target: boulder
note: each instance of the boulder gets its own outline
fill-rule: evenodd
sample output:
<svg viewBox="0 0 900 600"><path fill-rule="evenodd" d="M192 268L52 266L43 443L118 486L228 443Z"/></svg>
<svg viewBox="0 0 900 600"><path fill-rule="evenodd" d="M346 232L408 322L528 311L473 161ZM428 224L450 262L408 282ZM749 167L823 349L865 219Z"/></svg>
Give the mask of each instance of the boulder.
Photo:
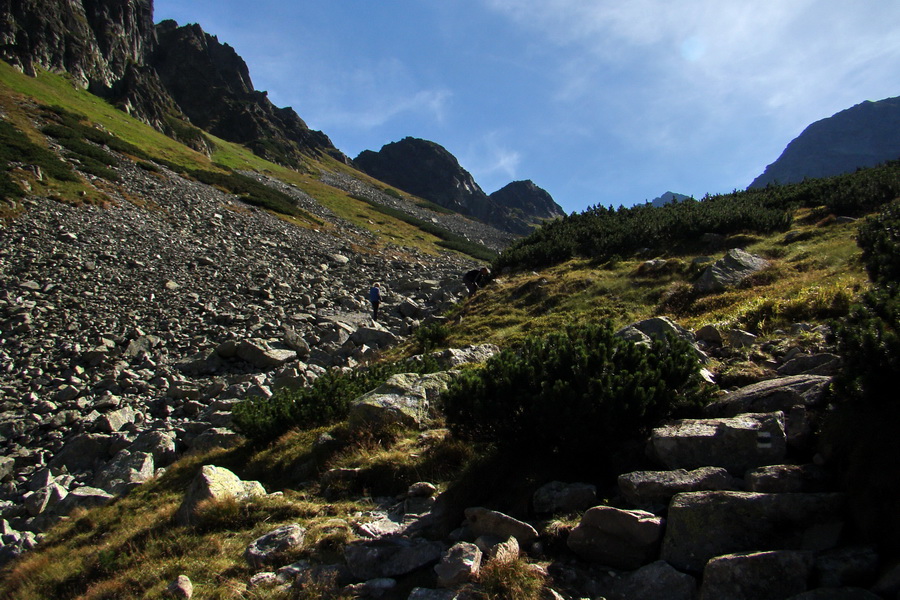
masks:
<svg viewBox="0 0 900 600"><path fill-rule="evenodd" d="M488 535L503 539L506 539L511 536L516 538L520 545L527 546L538 539L538 534L534 527L507 515L481 507L470 507L465 510L465 526L474 537Z"/></svg>
<svg viewBox="0 0 900 600"><path fill-rule="evenodd" d="M597 504L597 491L595 485L584 483L567 483L556 481L545 484L533 494L533 508L536 513L552 514L561 512L566 513L582 512Z"/></svg>
<svg viewBox="0 0 900 600"><path fill-rule="evenodd" d="M154 476L155 472L154 458L151 454L143 452L131 452L122 449L105 468L97 474L94 480L94 486L101 488L115 494L121 494L135 485L146 482Z"/></svg>
<svg viewBox="0 0 900 600"><path fill-rule="evenodd" d="M757 468L748 472L745 476L746 489L753 492L772 493L822 492L828 490L829 478L827 473L822 467L812 464L804 465L773 465Z"/></svg>
<svg viewBox="0 0 900 600"><path fill-rule="evenodd" d="M691 471L680 469L669 471L641 471L623 474L618 477L618 486L621 494L630 505L644 510L657 511L667 507L672 497L679 493L695 491L733 490L739 489L737 481L722 467L702 467Z"/></svg>
<svg viewBox="0 0 900 600"><path fill-rule="evenodd" d="M719 292L739 284L750 276L766 267L768 263L765 259L748 253L743 250L735 248L728 251L725 256L708 267L694 284L694 289L701 293Z"/></svg>
<svg viewBox="0 0 900 600"><path fill-rule="evenodd" d="M23 497L26 509L31 516L37 516L49 511L53 511L63 500L68 494L67 490L63 487L56 483L51 484L34 492L27 492Z"/></svg>
<svg viewBox="0 0 900 600"><path fill-rule="evenodd" d="M763 494L748 492L714 491L681 493L675 496L670 503L661 557L677 569L689 572L700 572L709 559L729 553L786 549L820 551L835 547L843 526L841 515L845 502L842 494Z"/></svg>
<svg viewBox="0 0 900 600"><path fill-rule="evenodd" d="M209 451L218 448L223 448L227 449L235 447L244 441L244 437L229 429L218 427L212 427L204 431L190 442L190 448L191 452L200 453Z"/></svg>
<svg viewBox="0 0 900 600"><path fill-rule="evenodd" d="M787 376L805 374L811 375L832 376L836 374L839 370L841 365L841 360L837 355L829 353L821 353L810 355L798 355L787 361L776 370L780 375Z"/></svg>
<svg viewBox="0 0 900 600"><path fill-rule="evenodd" d="M152 454L156 467L164 467L170 465L177 458L176 443L176 435L174 431L149 430L141 433L129 447L128 450L133 453L138 452L146 452Z"/></svg>
<svg viewBox="0 0 900 600"><path fill-rule="evenodd" d="M499 347L493 344L483 344L479 345L473 345L458 349L452 348L430 354L435 358L441 366L448 369L452 369L464 364L478 364L483 363L500 352Z"/></svg>
<svg viewBox="0 0 900 600"><path fill-rule="evenodd" d="M255 540L249 544L244 553L244 558L250 567L258 570L267 565L275 564L286 552L299 547L303 544L306 530L298 524L294 523L279 527Z"/></svg>
<svg viewBox="0 0 900 600"><path fill-rule="evenodd" d="M237 346L236 351L237 357L262 370L269 370L277 368L297 358L297 352L290 349L280 349L272 348L267 341L259 339L242 340Z"/></svg>
<svg viewBox="0 0 900 600"><path fill-rule="evenodd" d="M81 508L88 509L105 505L115 499L114 495L109 493L104 490L87 486L81 486L70 491L57 507L56 512L61 515L67 514L77 508Z"/></svg>
<svg viewBox="0 0 900 600"><path fill-rule="evenodd" d="M721 556L711 559L705 566L700 593L700 600L716 600L724 598L750 598L769 599L786 598L806 591L813 564L812 553L787 550L777 551L738 553Z"/></svg>
<svg viewBox="0 0 900 600"><path fill-rule="evenodd" d="M92 470L99 464L105 463L109 456L113 438L109 435L88 433L77 435L66 443L62 450L57 453L50 462L49 466L54 469L65 467L70 472Z"/></svg>
<svg viewBox="0 0 900 600"><path fill-rule="evenodd" d="M385 577L395 577L407 574L415 570L438 561L444 552L443 543L418 538L390 537L370 541L352 542L345 547L344 554L348 568L357 580L367 580Z"/></svg>
<svg viewBox="0 0 900 600"><path fill-rule="evenodd" d="M815 579L817 584L822 587L837 588L848 586L869 586L874 582L878 574L880 559L878 552L871 546L850 546L823 552L817 555L815 561Z"/></svg>
<svg viewBox="0 0 900 600"><path fill-rule="evenodd" d="M454 376L451 372L446 371L424 375L412 374L397 374L392 376L382 385L358 398L351 403L348 419L351 430L366 430L395 424L407 427L422 428L431 422L434 415L434 407L441 393L446 391L448 384Z"/></svg>
<svg viewBox="0 0 900 600"><path fill-rule="evenodd" d="M386 348L394 345L400 340L397 336L384 328L374 327L359 327L348 339L358 346L368 346L374 348Z"/></svg>
<svg viewBox="0 0 900 600"><path fill-rule="evenodd" d="M692 576L678 571L664 561L658 560L623 576L621 580L615 583L609 595L609 600L695 600L697 593L697 582Z"/></svg>
<svg viewBox="0 0 900 600"><path fill-rule="evenodd" d="M473 580L478 574L482 560L482 552L475 544L460 542L451 547L444 555L434 569L438 577L438 585L445 588L455 587Z"/></svg>
<svg viewBox="0 0 900 600"><path fill-rule="evenodd" d="M196 510L199 504L206 500L219 500L229 497L233 497L241 500L252 497L266 495L265 489L258 481L243 481L228 469L205 464L200 470L190 485L186 493L185 498L176 514L176 522L180 525L193 525L196 521Z"/></svg>
<svg viewBox="0 0 900 600"><path fill-rule="evenodd" d="M788 411L793 407L799 405L810 407L820 405L831 381L831 377L818 375L796 375L763 381L745 387L715 400L704 409L706 415L712 417L730 417L744 413L761 412Z"/></svg>
<svg viewBox="0 0 900 600"><path fill-rule="evenodd" d="M96 421L96 425L101 432L108 433L114 433L119 431L128 424L135 422L136 416L134 409L129 406L124 407L104 414Z"/></svg>
<svg viewBox="0 0 900 600"><path fill-rule="evenodd" d="M570 532L567 543L569 548L580 557L586 560L620 569L633 570L654 561L658 558L663 532L663 519L649 512L636 510L624 510L606 506L599 506L589 509L584 515L580 523Z"/></svg>
<svg viewBox="0 0 900 600"><path fill-rule="evenodd" d="M166 589L166 597L178 600L190 600L193 593L193 586L191 581L187 575L179 575L176 579L169 583Z"/></svg>
<svg viewBox="0 0 900 600"><path fill-rule="evenodd" d="M729 418L679 420L654 429L651 434L650 449L655 458L669 469L693 469L705 466L722 467L735 474L742 474L749 468L783 462L786 451L786 438L783 412L744 414Z"/></svg>

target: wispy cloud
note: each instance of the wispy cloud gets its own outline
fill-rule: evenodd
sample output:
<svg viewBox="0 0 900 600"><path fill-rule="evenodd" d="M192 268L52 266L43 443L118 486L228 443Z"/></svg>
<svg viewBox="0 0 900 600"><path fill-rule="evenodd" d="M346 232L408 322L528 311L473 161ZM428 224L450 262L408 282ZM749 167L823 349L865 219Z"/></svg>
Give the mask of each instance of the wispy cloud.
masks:
<svg viewBox="0 0 900 600"><path fill-rule="evenodd" d="M467 169L485 190L490 193L516 179L522 156L521 152L511 148L503 139L502 133L495 131L488 133L476 142L472 143L459 159L462 166Z"/></svg>

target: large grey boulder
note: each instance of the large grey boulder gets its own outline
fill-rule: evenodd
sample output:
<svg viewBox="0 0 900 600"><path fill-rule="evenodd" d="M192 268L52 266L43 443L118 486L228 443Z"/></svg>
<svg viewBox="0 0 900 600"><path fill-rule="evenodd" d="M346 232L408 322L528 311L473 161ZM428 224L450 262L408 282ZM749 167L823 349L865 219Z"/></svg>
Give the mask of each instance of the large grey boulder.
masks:
<svg viewBox="0 0 900 600"><path fill-rule="evenodd" d="M690 572L700 572L708 560L714 557L732 553L786 549L820 551L832 548L836 545L843 527L842 513L846 499L840 494L763 494L747 492L717 491L713 492L690 492L676 495L670 503L661 557L677 569Z"/></svg>
<svg viewBox="0 0 900 600"><path fill-rule="evenodd" d="M103 464L109 458L113 437L105 434L88 434L79 434L67 442L60 452L55 455L48 465L52 468L66 467L69 472L92 470L97 466Z"/></svg>
<svg viewBox="0 0 900 600"><path fill-rule="evenodd" d="M128 450L133 453L138 452L143 452L150 453L153 457L155 466L160 467L165 467L171 464L177 458L176 441L176 435L174 431L150 430L140 434L129 447Z"/></svg>
<svg viewBox="0 0 900 600"><path fill-rule="evenodd" d="M746 490L754 492L773 493L822 492L829 488L830 481L828 474L823 467L813 464L803 465L771 465L754 469L745 474Z"/></svg>
<svg viewBox="0 0 900 600"><path fill-rule="evenodd" d="M243 481L228 469L211 465L205 465L200 470L188 488L183 502L176 514L176 522L181 525L193 525L196 521L196 510L200 503L206 500L220 500L231 497L241 500L257 496L266 496L266 491L258 481Z"/></svg>
<svg viewBox="0 0 900 600"><path fill-rule="evenodd" d="M463 348L451 348L432 353L430 356L436 359L441 366L448 369L452 369L465 364L478 364L483 363L500 352L499 346L493 344L469 345Z"/></svg>
<svg viewBox="0 0 900 600"><path fill-rule="evenodd" d="M443 556L434 569L438 577L438 583L441 587L450 588L458 586L473 580L477 576L481 566L482 558L482 552L475 544L460 542L451 547Z"/></svg>
<svg viewBox="0 0 900 600"><path fill-rule="evenodd" d="M273 348L266 340L256 339L243 340L237 345L236 352L237 357L262 370L269 370L277 368L297 358L297 354L295 350L287 349Z"/></svg>
<svg viewBox="0 0 900 600"><path fill-rule="evenodd" d="M832 378L828 376L801 374L762 381L742 388L715 400L703 409L706 415L712 417L730 417L744 413L781 411L786 412L795 406L813 407L821 404Z"/></svg>
<svg viewBox="0 0 900 600"><path fill-rule="evenodd" d="M568 547L580 557L586 560L604 565L627 570L636 569L657 559L663 534L663 519L649 512L637 510L624 510L606 506L597 506L586 511L578 525L570 532L567 543Z"/></svg>
<svg viewBox="0 0 900 600"><path fill-rule="evenodd" d="M705 419L686 419L674 421L653 430L650 441L650 448L655 458L669 469L693 469L705 466L722 467L735 474L742 474L749 468L783 462L787 447L783 412L744 414L729 418Z"/></svg>
<svg viewBox="0 0 900 600"><path fill-rule="evenodd" d="M806 591L813 564L813 553L787 550L778 551L739 553L721 556L711 559L705 566L700 593L700 600L717 600L725 598L787 598Z"/></svg>
<svg viewBox="0 0 900 600"><path fill-rule="evenodd" d="M351 341L358 346L368 346L374 348L386 348L394 345L400 340L395 334L383 328L376 326L371 327L360 327L348 337Z"/></svg>
<svg viewBox="0 0 900 600"><path fill-rule="evenodd" d="M65 515L77 508L81 508L88 509L105 505L115 499L114 495L109 493L104 490L87 486L83 486L71 490L56 508L57 515Z"/></svg>
<svg viewBox="0 0 900 600"><path fill-rule="evenodd" d="M250 567L258 570L267 565L274 564L286 552L302 546L307 530L298 524L294 523L281 526L251 542L244 552L244 558Z"/></svg>
<svg viewBox="0 0 900 600"><path fill-rule="evenodd" d="M93 483L95 486L115 494L121 494L135 485L141 484L152 478L156 472L152 454L141 452L130 452L126 450L121 450L106 467L97 474Z"/></svg>
<svg viewBox="0 0 900 600"><path fill-rule="evenodd" d="M416 538L395 537L363 542L353 542L345 547L344 554L347 565L356 580L368 580L386 577L395 577L407 574L424 566L435 563L441 558L445 546L440 542Z"/></svg>
<svg viewBox="0 0 900 600"><path fill-rule="evenodd" d="M597 504L597 490L595 485L584 483L568 483L553 481L544 485L533 494L533 507L535 512L547 514L556 513L580 513Z"/></svg>
<svg viewBox="0 0 900 600"><path fill-rule="evenodd" d="M768 264L766 260L758 256L753 255L743 250L735 248L728 251L725 256L708 267L694 284L694 289L701 293L718 292L737 285L753 274L765 268Z"/></svg>
<svg viewBox="0 0 900 600"><path fill-rule="evenodd" d="M498 511L491 510L481 507L470 507L465 510L465 526L474 537L485 536L491 536L502 539L515 536L519 544L526 547L538 539L538 533L534 527Z"/></svg>
<svg viewBox="0 0 900 600"><path fill-rule="evenodd" d="M692 576L678 571L664 561L658 560L625 575L622 579L615 583L608 595L609 600L695 600L697 593L697 582Z"/></svg>
<svg viewBox="0 0 900 600"><path fill-rule="evenodd" d="M114 433L120 430L127 425L135 422L137 415L135 410L131 406L126 406L121 408L104 414L96 421L96 425L101 432L108 433Z"/></svg>
<svg viewBox="0 0 900 600"><path fill-rule="evenodd" d="M390 377L384 384L358 398L351 403L348 419L351 429L370 429L394 424L414 428L421 428L430 423L434 416L434 407L441 393L446 391L448 384L455 376L453 372L445 371L425 375L411 374L397 374Z"/></svg>
<svg viewBox="0 0 900 600"><path fill-rule="evenodd" d="M733 490L739 489L737 481L722 467L702 467L691 471L680 469L669 471L641 471L623 474L618 477L618 486L621 494L631 506L650 511L658 511L666 507L673 496L679 493L696 491Z"/></svg>

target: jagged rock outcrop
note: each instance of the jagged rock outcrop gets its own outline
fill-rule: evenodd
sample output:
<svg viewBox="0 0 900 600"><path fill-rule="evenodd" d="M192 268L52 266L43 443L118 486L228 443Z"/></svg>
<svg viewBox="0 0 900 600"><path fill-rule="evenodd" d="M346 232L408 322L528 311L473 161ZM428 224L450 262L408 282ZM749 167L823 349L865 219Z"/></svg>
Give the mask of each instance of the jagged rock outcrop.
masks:
<svg viewBox="0 0 900 600"><path fill-rule="evenodd" d="M325 152L345 162L346 157L336 149L325 134L310 129L292 109L275 107L262 92L254 91L245 62L228 45L203 32L199 25L179 27L172 20L153 26L153 0L5 0L0 3L0 57L31 76L37 67L68 74L81 86L105 98L137 118L200 151L209 151L208 142L183 120L186 114L192 124L227 140L246 145L262 157L290 166L301 167L303 153Z"/></svg>
<svg viewBox="0 0 900 600"><path fill-rule="evenodd" d="M275 107L264 92L255 91L246 64L230 45L219 42L217 37L206 33L196 24L179 27L175 21L167 20L156 26L158 42L149 60L167 90L194 125L224 139L245 145L262 157L281 164L301 165L303 153L324 152L343 160L343 156L324 133L312 130L292 109Z"/></svg>
<svg viewBox="0 0 900 600"><path fill-rule="evenodd" d="M409 136L397 142L389 143L376 152L369 150L363 151L353 161L356 166L366 173L399 189L460 213L474 217L502 230L522 235L529 233L541 220L564 215L563 211L546 192L529 181L512 183L489 197L451 153L437 143Z"/></svg>
<svg viewBox="0 0 900 600"><path fill-rule="evenodd" d="M749 188L761 188L771 183L782 184L799 182L806 178L820 178L852 172L861 167L869 167L900 158L900 96L875 102L866 101L809 125L798 137L791 141L777 160L766 167L765 171L750 184Z"/></svg>

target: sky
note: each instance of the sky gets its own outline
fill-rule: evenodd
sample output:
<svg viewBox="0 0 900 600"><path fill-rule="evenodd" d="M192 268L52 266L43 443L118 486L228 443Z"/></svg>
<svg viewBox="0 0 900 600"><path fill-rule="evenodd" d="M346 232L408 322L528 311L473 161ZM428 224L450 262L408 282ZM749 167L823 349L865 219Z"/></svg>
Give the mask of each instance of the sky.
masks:
<svg viewBox="0 0 900 600"><path fill-rule="evenodd" d="M255 89L266 91L276 107L292 107L312 129L321 130L350 158L409 136L433 141L450 151L488 194L513 181L529 179L549 192L568 214L594 205L631 206L671 191L696 197L745 189L808 125L859 103L900 96L900 3L893 0L188 0L155 0L154 19L200 24L204 31L233 47L247 64Z"/></svg>

